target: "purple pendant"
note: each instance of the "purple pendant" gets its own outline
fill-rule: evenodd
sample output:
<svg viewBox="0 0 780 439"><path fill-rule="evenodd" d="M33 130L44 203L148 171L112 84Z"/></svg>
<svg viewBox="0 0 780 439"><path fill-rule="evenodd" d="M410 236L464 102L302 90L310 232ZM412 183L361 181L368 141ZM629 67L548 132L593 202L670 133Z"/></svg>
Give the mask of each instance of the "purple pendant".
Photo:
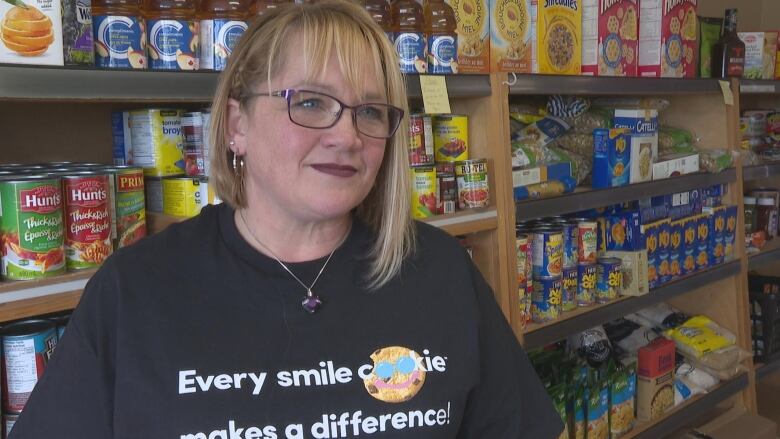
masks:
<svg viewBox="0 0 780 439"><path fill-rule="evenodd" d="M304 310L311 314L315 313L322 306L322 302L320 298L312 293L310 289L304 298L302 302L302 306Z"/></svg>

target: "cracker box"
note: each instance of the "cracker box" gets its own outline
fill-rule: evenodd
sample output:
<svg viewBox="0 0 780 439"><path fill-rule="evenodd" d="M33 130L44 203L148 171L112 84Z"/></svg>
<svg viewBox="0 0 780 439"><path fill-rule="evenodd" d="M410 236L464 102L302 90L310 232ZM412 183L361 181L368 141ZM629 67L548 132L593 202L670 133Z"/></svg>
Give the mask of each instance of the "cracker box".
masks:
<svg viewBox="0 0 780 439"><path fill-rule="evenodd" d="M681 257L682 258L681 275L684 276L696 272L697 268L696 262L697 248L697 216L679 219L678 221L682 228L683 245Z"/></svg>
<svg viewBox="0 0 780 439"><path fill-rule="evenodd" d="M614 129L597 129L593 130L594 144L592 183L592 188L602 188L617 187L627 185L630 179L631 155L630 145L631 139L630 130L625 128L616 128Z"/></svg>
<svg viewBox="0 0 780 439"><path fill-rule="evenodd" d="M698 0L641 0L640 5L640 11L638 72L639 76L648 77L681 77L692 78L696 76L698 60L697 11Z"/></svg>
<svg viewBox="0 0 780 439"><path fill-rule="evenodd" d="M543 0L538 2L537 39L537 54L539 73L571 75L581 75L581 68L582 48L581 43L582 15L581 0Z"/></svg>
<svg viewBox="0 0 780 439"><path fill-rule="evenodd" d="M638 350L637 389L637 420L647 422L662 417L665 413L673 408L674 404L675 356L675 343L663 337L659 337Z"/></svg>
<svg viewBox="0 0 780 439"><path fill-rule="evenodd" d="M735 249L736 241L736 236L738 208L737 206L727 206L725 214L726 228L724 235L724 260L729 261L735 257L736 247Z"/></svg>
<svg viewBox="0 0 780 439"><path fill-rule="evenodd" d="M604 256L620 258L622 262L621 267L623 275L623 286L622 295L633 296L640 296L649 293L648 274L648 263L647 250L628 251L607 251Z"/></svg>
<svg viewBox="0 0 780 439"><path fill-rule="evenodd" d="M0 1L0 63L47 65L62 66L64 62L63 51L62 14L60 0L25 0L26 9L21 6L17 6L5 1Z"/></svg>
<svg viewBox="0 0 780 439"><path fill-rule="evenodd" d="M638 0L583 0L583 28L582 75L617 76L637 76L637 70L639 11Z"/></svg>
<svg viewBox="0 0 780 439"><path fill-rule="evenodd" d="M537 0L489 0L490 8L490 54L491 72L537 73L538 69L537 58Z"/></svg>
<svg viewBox="0 0 780 439"><path fill-rule="evenodd" d="M643 249L645 244L642 238L638 210L619 213L605 217L605 251L611 251L615 250L630 251Z"/></svg>
<svg viewBox="0 0 780 439"><path fill-rule="evenodd" d="M778 32L739 32L738 35L745 45L745 60L743 78L752 79L774 79L775 75L775 67L778 44Z"/></svg>
<svg viewBox="0 0 780 439"><path fill-rule="evenodd" d="M630 183L646 182L652 180L653 163L658 156L658 111L645 109L616 109L615 113L614 124L616 128L627 128L631 130L631 158Z"/></svg>
<svg viewBox="0 0 780 439"><path fill-rule="evenodd" d="M658 273L659 271L658 256L659 258L658 245L659 234L661 222L648 223L641 226L642 239L644 240L647 253L647 261L648 267L647 272L648 284L650 289L660 286Z"/></svg>
<svg viewBox="0 0 780 439"><path fill-rule="evenodd" d="M670 222L669 264L670 280L674 280L678 278L682 275L682 267L684 259L684 254L683 221L678 220Z"/></svg>
<svg viewBox="0 0 780 439"><path fill-rule="evenodd" d="M701 214L696 216L696 266L696 270L703 270L709 268L712 260L710 242L711 215L707 214Z"/></svg>
<svg viewBox="0 0 780 439"><path fill-rule="evenodd" d="M658 162L653 164L652 179L656 180L698 172L700 163L699 154L674 154L665 156L659 157Z"/></svg>
<svg viewBox="0 0 780 439"><path fill-rule="evenodd" d="M490 73L490 17L488 0L445 0L454 10L456 20L458 73Z"/></svg>
<svg viewBox="0 0 780 439"><path fill-rule="evenodd" d="M658 235L658 267L659 284L662 285L669 282L671 279L671 272L670 265L671 261L670 252L671 223L668 219L661 222Z"/></svg>

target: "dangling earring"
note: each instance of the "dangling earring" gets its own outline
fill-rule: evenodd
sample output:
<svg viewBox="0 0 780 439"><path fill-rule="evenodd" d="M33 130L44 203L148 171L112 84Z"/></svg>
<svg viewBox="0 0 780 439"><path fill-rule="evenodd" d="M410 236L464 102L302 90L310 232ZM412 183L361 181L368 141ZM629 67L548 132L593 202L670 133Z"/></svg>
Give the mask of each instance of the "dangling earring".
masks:
<svg viewBox="0 0 780 439"><path fill-rule="evenodd" d="M240 175L239 166L243 167L243 158L239 156L234 152L233 153L232 164L235 175ZM233 140L229 141L229 146L231 147L235 146L235 142L236 141ZM232 152L232 147L231 150Z"/></svg>

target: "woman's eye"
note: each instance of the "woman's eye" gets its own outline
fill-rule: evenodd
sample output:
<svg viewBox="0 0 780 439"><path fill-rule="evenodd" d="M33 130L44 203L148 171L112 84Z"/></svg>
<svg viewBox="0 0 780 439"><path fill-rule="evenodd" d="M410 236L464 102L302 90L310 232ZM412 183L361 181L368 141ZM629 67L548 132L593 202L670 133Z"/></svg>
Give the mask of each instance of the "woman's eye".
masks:
<svg viewBox="0 0 780 439"><path fill-rule="evenodd" d="M305 109L323 109L323 103L321 99L315 98L310 98L300 101L295 105L299 107Z"/></svg>
<svg viewBox="0 0 780 439"><path fill-rule="evenodd" d="M382 119L383 115L383 111L376 107L361 107L358 114L359 117L369 119Z"/></svg>

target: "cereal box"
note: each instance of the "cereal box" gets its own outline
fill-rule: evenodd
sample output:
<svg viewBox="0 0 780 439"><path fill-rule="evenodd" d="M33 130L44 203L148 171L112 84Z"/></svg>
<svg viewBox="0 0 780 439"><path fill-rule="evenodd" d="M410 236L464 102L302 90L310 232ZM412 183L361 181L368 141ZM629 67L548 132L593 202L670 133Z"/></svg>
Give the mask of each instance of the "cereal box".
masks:
<svg viewBox="0 0 780 439"><path fill-rule="evenodd" d="M681 274L682 276L690 274L695 272L697 268L696 264L697 246L697 217L689 217L678 220L682 228L683 245L681 257L682 259Z"/></svg>
<svg viewBox="0 0 780 439"><path fill-rule="evenodd" d="M671 261L670 252L671 248L670 244L671 228L671 223L668 219L661 222L658 235L658 268L659 284L662 285L671 281L671 272L670 265Z"/></svg>
<svg viewBox="0 0 780 439"><path fill-rule="evenodd" d="M605 188L623 186L628 184L630 175L631 152L629 146L631 139L630 130L625 128L616 128L614 129L597 129L593 130L594 144L592 182L592 188Z"/></svg>
<svg viewBox="0 0 780 439"><path fill-rule="evenodd" d="M540 0L538 4L537 39L539 73L577 75L581 74L581 61L582 53L581 42L582 12L580 0Z"/></svg>
<svg viewBox="0 0 780 439"><path fill-rule="evenodd" d="M701 214L696 217L696 266L697 270L701 270L710 268L712 261L710 242L711 215L707 214Z"/></svg>
<svg viewBox="0 0 780 439"><path fill-rule="evenodd" d="M623 288L622 295L635 296L643 295L649 293L648 274L649 265L648 260L648 250L638 250L636 251L609 251L604 254L608 257L616 257L622 260L621 269L623 276Z"/></svg>
<svg viewBox="0 0 780 439"><path fill-rule="evenodd" d="M682 275L682 268L684 257L684 249L683 226L683 222L678 220L679 221L671 221L670 224L669 262L670 280L674 280L678 278Z"/></svg>
<svg viewBox="0 0 780 439"><path fill-rule="evenodd" d="M644 77L681 77L692 78L696 76L698 59L697 22L697 6L698 0L641 0L640 5L639 24L639 41L638 74Z"/></svg>
<svg viewBox="0 0 780 439"><path fill-rule="evenodd" d="M490 28L489 24L490 18L488 0L446 0L455 12L457 40L458 46L457 51L458 73L490 73Z"/></svg>
<svg viewBox="0 0 780 439"><path fill-rule="evenodd" d="M490 0L490 52L491 72L535 73L538 71L537 58L537 0Z"/></svg>
<svg viewBox="0 0 780 439"><path fill-rule="evenodd" d="M641 231L647 252L647 275L649 288L652 289L659 286L659 278L658 274L659 270L658 258L659 254L658 249L658 235L660 228L660 222L641 225Z"/></svg>
<svg viewBox="0 0 780 439"><path fill-rule="evenodd" d="M727 206L726 208L725 217L726 227L724 235L724 260L727 261L733 259L736 251L735 244L737 223L738 207L736 206Z"/></svg>
<svg viewBox="0 0 780 439"><path fill-rule="evenodd" d="M653 163L658 156L658 111L645 109L616 109L615 113L614 124L616 128L629 128L631 132L630 154L631 162L629 179L630 183L646 182L652 180Z"/></svg>
<svg viewBox="0 0 780 439"><path fill-rule="evenodd" d="M778 44L778 32L739 32L738 35L745 45L745 63L744 67L743 78L752 79L774 79L775 75L775 67Z"/></svg>
<svg viewBox="0 0 780 439"><path fill-rule="evenodd" d="M637 58L639 15L639 8L637 0L583 0L583 30L582 73L586 75L613 76L637 76Z"/></svg>
<svg viewBox="0 0 780 439"><path fill-rule="evenodd" d="M64 62L63 49L62 16L60 0L26 0L15 2L0 1L0 63L47 65L62 66Z"/></svg>
<svg viewBox="0 0 780 439"><path fill-rule="evenodd" d="M638 211L627 211L606 217L605 230L605 250L609 251L616 250L632 251L644 248L644 242L642 238Z"/></svg>

